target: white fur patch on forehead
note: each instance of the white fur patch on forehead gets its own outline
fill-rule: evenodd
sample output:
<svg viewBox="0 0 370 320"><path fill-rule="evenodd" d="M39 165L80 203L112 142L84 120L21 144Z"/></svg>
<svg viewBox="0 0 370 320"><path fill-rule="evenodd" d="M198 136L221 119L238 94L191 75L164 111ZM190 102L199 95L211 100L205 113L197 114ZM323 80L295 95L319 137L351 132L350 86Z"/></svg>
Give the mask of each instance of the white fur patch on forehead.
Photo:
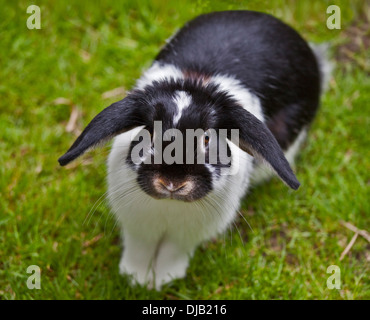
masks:
<svg viewBox="0 0 370 320"><path fill-rule="evenodd" d="M174 98L174 102L176 103L178 110L178 111L174 118L174 124L176 125L180 119L184 110L190 105L192 101L192 97L187 92L183 91L176 91L175 94Z"/></svg>
<svg viewBox="0 0 370 320"><path fill-rule="evenodd" d="M152 66L143 74L141 78L137 81L136 86L137 89L144 89L147 85L151 85L155 81L169 80L172 78L175 80L179 79L183 79L183 74L180 69L170 64L161 64L158 62L154 62Z"/></svg>
<svg viewBox="0 0 370 320"><path fill-rule="evenodd" d="M225 92L229 94L233 98L238 101L238 102L242 107L253 115L258 119L264 123L264 118L259 98L242 85L237 79L228 76L220 75L216 75L211 78L210 82L219 86L220 90Z"/></svg>
<svg viewBox="0 0 370 320"><path fill-rule="evenodd" d="M211 77L207 77L206 84L214 84L219 86L220 91L226 92L228 94L233 98L238 101L241 106L256 117L261 121L264 122L264 118L259 98L242 85L239 80L227 75L216 75ZM156 61L142 76L137 82L136 85L136 89L143 89L147 86L152 84L155 81L160 81L173 79L176 80L185 80L186 76L179 68L171 64L162 64ZM183 101L182 105L189 105L188 98L183 95L187 94L185 92L176 99L180 102ZM181 111L178 117L181 117Z"/></svg>

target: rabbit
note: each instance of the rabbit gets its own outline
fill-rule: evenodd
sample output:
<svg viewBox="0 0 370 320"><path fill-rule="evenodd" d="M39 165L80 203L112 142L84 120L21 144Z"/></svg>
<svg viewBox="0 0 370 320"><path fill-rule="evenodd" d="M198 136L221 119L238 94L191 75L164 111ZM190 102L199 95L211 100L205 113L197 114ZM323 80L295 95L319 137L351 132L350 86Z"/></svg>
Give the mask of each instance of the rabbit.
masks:
<svg viewBox="0 0 370 320"><path fill-rule="evenodd" d="M200 15L186 24L165 45L125 98L104 109L91 121L70 148L58 161L63 166L80 156L89 149L114 138L107 164L108 197L110 206L122 230L123 252L119 266L120 273L128 275L133 283L161 290L162 286L175 279L184 278L191 258L200 244L223 233L236 218L243 198L252 184L276 174L289 187L297 191L300 185L291 167L318 109L320 97L325 83L325 67L327 62L319 50L315 51L296 31L271 15L252 11L223 11ZM189 163L178 161L171 164L153 162L154 155L171 143L153 129L156 122L161 123L163 131L175 128L184 135L188 129L202 129L201 144L182 150L207 155L212 151L210 142L226 145L229 162L221 163L219 157L215 163ZM147 151L142 150L140 156L149 161L135 162L131 154L140 142L137 138L145 130L149 133L149 146ZM215 137L207 132L211 129L229 129L226 137ZM232 142L229 132L232 128L238 130L239 144ZM153 145L156 139L164 143L158 147ZM258 177L262 171L264 177Z"/></svg>

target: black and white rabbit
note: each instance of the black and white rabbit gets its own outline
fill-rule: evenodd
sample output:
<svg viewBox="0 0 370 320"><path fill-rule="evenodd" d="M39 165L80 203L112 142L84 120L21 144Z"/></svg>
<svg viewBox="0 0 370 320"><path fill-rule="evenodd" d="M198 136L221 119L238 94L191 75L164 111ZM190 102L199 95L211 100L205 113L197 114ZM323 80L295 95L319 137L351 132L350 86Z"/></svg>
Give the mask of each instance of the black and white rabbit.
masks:
<svg viewBox="0 0 370 320"><path fill-rule="evenodd" d="M113 211L122 228L124 249L119 268L121 273L132 275L136 282L158 288L173 279L185 277L190 258L199 244L225 231L236 217L242 199L260 167L272 169L291 189L298 189L299 184L290 166L312 120L319 106L319 98L324 84L326 60L312 50L296 31L270 15L251 11L227 11L201 15L188 23L172 37L160 52L152 65L138 81L134 89L123 99L106 108L91 121L66 154L59 159L60 165L65 165L99 143L115 137L108 161L108 197ZM186 163L163 164L145 163L133 163L131 152L138 142L133 139L143 128L153 133L154 121L161 121L164 129L176 128L185 134L186 129L238 129L240 144L235 146L227 137L226 141L231 160L227 165L219 163L190 164ZM203 133L205 155L211 151L207 148L210 137ZM225 172L234 170L236 165L237 174L221 174L221 169ZM151 155L158 151L151 145Z"/></svg>

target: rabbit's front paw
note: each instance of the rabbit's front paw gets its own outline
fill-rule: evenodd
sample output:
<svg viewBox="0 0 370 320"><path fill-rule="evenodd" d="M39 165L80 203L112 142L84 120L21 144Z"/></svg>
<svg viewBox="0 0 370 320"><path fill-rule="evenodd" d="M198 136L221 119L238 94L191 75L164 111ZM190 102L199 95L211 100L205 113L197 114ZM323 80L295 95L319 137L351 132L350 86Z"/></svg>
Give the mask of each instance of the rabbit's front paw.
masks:
<svg viewBox="0 0 370 320"><path fill-rule="evenodd" d="M186 271L188 266L191 253L182 250L178 246L173 243L164 241L161 245L156 259L154 277L154 282L156 290L160 290L163 285L172 281L172 280L184 278L186 275Z"/></svg>
<svg viewBox="0 0 370 320"><path fill-rule="evenodd" d="M133 262L123 256L120 262L119 267L119 271L121 275L126 275L130 277L131 283L133 285L137 284L148 287L149 289L152 288L153 284L153 270L148 266L133 263Z"/></svg>

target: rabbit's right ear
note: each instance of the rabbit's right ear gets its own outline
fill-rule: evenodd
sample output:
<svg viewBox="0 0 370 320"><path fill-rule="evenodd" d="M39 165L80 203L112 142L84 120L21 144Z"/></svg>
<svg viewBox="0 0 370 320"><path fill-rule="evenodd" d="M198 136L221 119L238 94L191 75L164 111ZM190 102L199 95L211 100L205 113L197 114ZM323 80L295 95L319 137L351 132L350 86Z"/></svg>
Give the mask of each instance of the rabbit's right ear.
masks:
<svg viewBox="0 0 370 320"><path fill-rule="evenodd" d="M239 147L243 150L266 161L284 182L291 188L295 190L299 188L300 184L293 172L282 150L274 136L264 123L259 120L252 114L241 107L235 107L230 110L228 115L222 117L223 121L222 127L229 129L239 129L240 144Z"/></svg>
<svg viewBox="0 0 370 320"><path fill-rule="evenodd" d="M112 104L97 115L88 125L65 154L58 159L61 166L64 166L83 154L87 150L114 137L119 134L141 125L147 125L150 121L151 112L149 106L139 104L132 98L128 96L122 100Z"/></svg>

